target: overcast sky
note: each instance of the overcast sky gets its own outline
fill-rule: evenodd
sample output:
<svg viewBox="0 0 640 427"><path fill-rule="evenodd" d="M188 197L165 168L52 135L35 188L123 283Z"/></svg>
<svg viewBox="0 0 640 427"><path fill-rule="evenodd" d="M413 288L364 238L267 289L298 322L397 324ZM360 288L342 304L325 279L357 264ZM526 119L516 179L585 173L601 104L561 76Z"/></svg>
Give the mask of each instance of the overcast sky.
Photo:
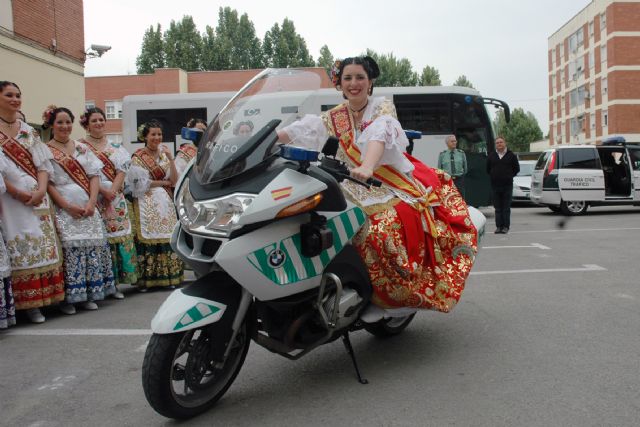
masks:
<svg viewBox="0 0 640 427"><path fill-rule="evenodd" d="M434 1L430 0L302 1L235 0L224 2L213 0L154 1L150 0L84 0L85 42L87 47L92 44L111 45L112 49L100 58L88 59L85 65L86 76L126 75L137 73L135 64L145 30L159 23L166 30L172 20L179 20L185 15L192 16L200 32L204 32L206 25L217 26L219 7L230 6L241 14L246 13L255 26L257 36L262 39L266 31L286 17L293 21L297 31L305 40L312 56L317 60L320 48L326 43L335 58L357 55L370 48L379 53L392 53L399 58L407 58L419 74L426 65L437 67L444 85L452 84L459 75L464 74L483 95L507 101L513 109L519 107L534 113L544 133L548 133L548 84L547 59L548 37L591 2L587 0L470 0Z"/></svg>

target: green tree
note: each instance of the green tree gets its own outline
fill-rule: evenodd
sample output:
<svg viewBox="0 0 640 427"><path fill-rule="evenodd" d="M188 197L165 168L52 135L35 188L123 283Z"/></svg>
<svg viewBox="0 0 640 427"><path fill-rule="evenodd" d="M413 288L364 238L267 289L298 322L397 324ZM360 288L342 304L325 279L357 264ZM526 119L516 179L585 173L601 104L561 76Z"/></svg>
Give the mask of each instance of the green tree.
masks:
<svg viewBox="0 0 640 427"><path fill-rule="evenodd" d="M423 67L422 73L419 80L419 86L441 86L442 84L440 77L439 71L435 67L427 66Z"/></svg>
<svg viewBox="0 0 640 427"><path fill-rule="evenodd" d="M208 70L220 70L243 69L259 68L263 66L261 42L256 35L254 25L246 13L239 17L237 11L228 7L220 7L218 17L218 23L214 35L212 30L208 30L203 37L205 47L203 56L207 58L206 62Z"/></svg>
<svg viewBox="0 0 640 427"><path fill-rule="evenodd" d="M385 54L378 54L374 51L368 48L366 55L370 56L377 62L380 69L380 75L376 82L376 86L384 87L395 86L416 86L418 83L418 76L407 58L397 59L393 53Z"/></svg>
<svg viewBox="0 0 640 427"><path fill-rule="evenodd" d="M265 34L263 41L263 54L265 66L281 68L296 67L311 67L316 65L307 48L305 40L296 32L294 23L286 17L281 26L277 23L269 30Z"/></svg>
<svg viewBox="0 0 640 427"><path fill-rule="evenodd" d="M453 84L455 86L460 86L465 87L474 88L474 87L470 81L469 81L465 75L460 75Z"/></svg>
<svg viewBox="0 0 640 427"><path fill-rule="evenodd" d="M140 55L136 58L137 74L153 73L156 68L162 68L166 67L166 59L164 51L164 46L160 24L157 24L156 31L151 25L144 35Z"/></svg>
<svg viewBox="0 0 640 427"><path fill-rule="evenodd" d="M208 71L209 70L216 70L217 61L216 48L216 41L215 30L212 26L206 25L205 32L202 36L202 45L201 64L202 70Z"/></svg>
<svg viewBox="0 0 640 427"><path fill-rule="evenodd" d="M316 65L319 67L323 67L327 72L330 76L331 68L335 61L333 56L330 51L326 44L321 47L320 51L320 55L317 61Z"/></svg>
<svg viewBox="0 0 640 427"><path fill-rule="evenodd" d="M530 143L540 140L543 136L537 120L532 112L526 112L521 108L516 108L512 111L509 123L506 122L504 113L501 109L497 114L494 120L494 126L497 134L504 137L510 149L515 152L526 152L530 151Z"/></svg>
<svg viewBox="0 0 640 427"><path fill-rule="evenodd" d="M191 16L184 16L180 22L171 21L169 28L164 34L164 43L167 66L173 68L181 68L187 71L197 71L201 69L202 36L197 30L194 22Z"/></svg>

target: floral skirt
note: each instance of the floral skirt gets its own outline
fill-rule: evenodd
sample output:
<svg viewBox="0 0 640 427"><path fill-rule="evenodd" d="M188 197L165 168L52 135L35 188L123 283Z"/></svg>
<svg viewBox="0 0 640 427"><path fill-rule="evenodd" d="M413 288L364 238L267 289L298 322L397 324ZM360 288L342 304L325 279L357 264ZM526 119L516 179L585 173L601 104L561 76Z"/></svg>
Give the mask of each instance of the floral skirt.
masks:
<svg viewBox="0 0 640 427"><path fill-rule="evenodd" d="M173 251L169 243L152 243L154 244L143 243L138 241L136 245L138 257L138 267L139 275L136 285L141 288L145 288L169 286L176 286L181 284L183 280L184 267L182 262Z"/></svg>
<svg viewBox="0 0 640 427"><path fill-rule="evenodd" d="M40 268L20 270L12 269L11 282L15 303L16 310L22 310L47 306L59 303L64 300L65 295L64 284L64 278L62 262L57 262L55 264Z"/></svg>
<svg viewBox="0 0 640 427"><path fill-rule="evenodd" d="M119 242L109 243L111 254L114 277L115 277L116 284L124 283L129 284L135 284L138 279L138 268L136 247L132 235L128 235L123 238L118 238Z"/></svg>
<svg viewBox="0 0 640 427"><path fill-rule="evenodd" d="M106 243L102 245L83 247L63 247L65 286L65 302L70 303L76 303L102 300L107 296L116 292L109 245Z"/></svg>
<svg viewBox="0 0 640 427"><path fill-rule="evenodd" d="M416 209L402 201L397 201L385 209L369 215L366 225L354 238L354 244L369 267L369 272L373 288L372 302L384 308L413 307L448 312L456 305L460 298L477 253L477 232L471 220L466 206L452 180L446 180L445 175L420 163L422 169L414 176L427 187L431 187L438 200L432 203L431 212L437 232L436 239L426 232L422 216Z"/></svg>
<svg viewBox="0 0 640 427"><path fill-rule="evenodd" d="M4 329L16 324L14 301L10 276L5 278L0 278L0 329Z"/></svg>

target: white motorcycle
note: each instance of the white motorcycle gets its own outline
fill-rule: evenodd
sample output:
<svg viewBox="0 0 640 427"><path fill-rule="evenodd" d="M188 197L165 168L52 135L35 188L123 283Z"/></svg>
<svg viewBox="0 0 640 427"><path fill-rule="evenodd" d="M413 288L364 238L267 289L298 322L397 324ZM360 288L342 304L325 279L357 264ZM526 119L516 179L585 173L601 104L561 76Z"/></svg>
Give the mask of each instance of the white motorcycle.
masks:
<svg viewBox="0 0 640 427"><path fill-rule="evenodd" d="M188 286L173 292L161 306L151 323L153 333L145 354L142 372L144 394L154 410L167 417L181 419L192 417L209 409L229 388L243 365L251 340L273 352L291 359L298 359L320 345L342 338L354 365L358 379L363 383L349 338L349 332L364 329L379 337L398 335L414 318L415 310L389 310L372 323L363 322L361 315L370 303L372 290L367 267L350 241L365 223L365 212L344 198L339 182L351 178L345 164L334 158L338 140L330 140L325 146L322 157L318 152L277 144L276 128L294 121L306 112L314 112L313 93L320 88L320 77L312 71L267 69L254 78L225 106L201 137L197 158L178 183L175 201L179 219L171 241L174 251L196 272L197 280ZM238 124L249 119L258 131L251 135L235 135ZM482 233L486 218L478 211L470 207L477 230ZM381 184L373 181L362 185Z"/></svg>

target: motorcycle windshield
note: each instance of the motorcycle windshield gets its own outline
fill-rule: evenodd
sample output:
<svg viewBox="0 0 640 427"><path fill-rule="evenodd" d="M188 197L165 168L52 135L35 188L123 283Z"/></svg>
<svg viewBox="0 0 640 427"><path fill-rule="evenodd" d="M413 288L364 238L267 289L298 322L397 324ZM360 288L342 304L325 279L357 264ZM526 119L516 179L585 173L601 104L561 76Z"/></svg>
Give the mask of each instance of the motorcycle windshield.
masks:
<svg viewBox="0 0 640 427"><path fill-rule="evenodd" d="M207 129L200 142L200 147L195 168L196 177L201 184L215 183L236 176L261 164L271 158L277 151L275 130L285 126L302 117L305 111L312 111L308 104L312 102L314 93L322 87L322 79L318 72L307 69L266 69L256 76L239 91L219 113Z"/></svg>

